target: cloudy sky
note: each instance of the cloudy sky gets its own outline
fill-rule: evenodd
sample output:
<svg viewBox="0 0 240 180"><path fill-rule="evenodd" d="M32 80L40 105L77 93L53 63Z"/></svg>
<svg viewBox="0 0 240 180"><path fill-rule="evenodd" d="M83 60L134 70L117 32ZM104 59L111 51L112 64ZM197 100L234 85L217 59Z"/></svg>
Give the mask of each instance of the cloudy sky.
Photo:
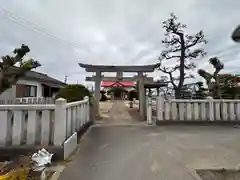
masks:
<svg viewBox="0 0 240 180"><path fill-rule="evenodd" d="M207 62L208 58L214 56L218 56L225 64L225 72L240 73L240 45L233 43L230 38L231 32L240 22L240 0L181 0L183 1L164 0L67 0L0 0L0 54L4 55L11 52L14 47L18 47L23 43L27 44L32 49L28 56L32 57L40 61L43 66L37 70L46 73L60 80L64 80L64 75L68 76L69 83L84 83L85 75L93 75L85 72L78 66L78 62L94 64L129 65L140 65L151 64L157 62L157 58L163 49L161 42L163 38L163 30L161 27L161 22L167 19L172 11L176 14L181 22L188 25L187 33L195 33L200 30L203 30L209 43L203 47L209 53L205 58L197 60L198 68L211 69ZM149 76L162 76L161 72L157 71ZM170 61L168 64L175 63Z"/></svg>

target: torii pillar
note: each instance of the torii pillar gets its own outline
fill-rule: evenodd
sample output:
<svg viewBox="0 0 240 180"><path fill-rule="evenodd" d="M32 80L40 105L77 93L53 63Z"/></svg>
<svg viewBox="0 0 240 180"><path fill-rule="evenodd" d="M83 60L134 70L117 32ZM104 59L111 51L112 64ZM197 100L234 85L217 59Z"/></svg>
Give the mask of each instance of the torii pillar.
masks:
<svg viewBox="0 0 240 180"><path fill-rule="evenodd" d="M100 95L101 81L101 71L96 71L95 87L95 93L94 91L96 102L96 114L98 117L99 113L99 107Z"/></svg>
<svg viewBox="0 0 240 180"><path fill-rule="evenodd" d="M145 116L145 110L146 108L145 103L146 105L145 100L146 102L145 94L144 83L144 79L143 72L138 72L138 92L139 90L138 94L139 100L140 105L139 103L139 108L140 116L143 117Z"/></svg>

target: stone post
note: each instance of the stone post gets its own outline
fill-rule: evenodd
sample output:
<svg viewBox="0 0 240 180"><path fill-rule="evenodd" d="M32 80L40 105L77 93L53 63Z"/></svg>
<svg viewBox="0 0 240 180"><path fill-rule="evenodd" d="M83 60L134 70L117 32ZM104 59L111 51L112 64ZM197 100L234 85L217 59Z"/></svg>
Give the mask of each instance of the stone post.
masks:
<svg viewBox="0 0 240 180"><path fill-rule="evenodd" d="M210 121L214 121L214 106L213 99L210 95L208 98L207 96L208 104L209 108L208 106L209 112L209 119Z"/></svg>
<svg viewBox="0 0 240 180"><path fill-rule="evenodd" d="M157 96L156 107L157 120L163 120L163 116L164 106L164 98L163 100L162 96Z"/></svg>
<svg viewBox="0 0 240 180"><path fill-rule="evenodd" d="M153 124L152 117L152 99L149 95L149 97L147 97L147 121L148 125L152 125Z"/></svg>
<svg viewBox="0 0 240 180"><path fill-rule="evenodd" d="M61 98L60 98L55 101L55 111L54 118L55 116L54 129L54 145L58 145L61 146L66 139L66 130L67 126L66 117L66 109L67 101L65 99Z"/></svg>

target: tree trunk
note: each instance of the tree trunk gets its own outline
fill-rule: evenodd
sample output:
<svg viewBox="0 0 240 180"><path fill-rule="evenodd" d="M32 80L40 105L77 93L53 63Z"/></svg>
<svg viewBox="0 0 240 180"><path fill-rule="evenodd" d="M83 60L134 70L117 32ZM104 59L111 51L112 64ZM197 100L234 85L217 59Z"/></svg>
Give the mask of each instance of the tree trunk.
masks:
<svg viewBox="0 0 240 180"><path fill-rule="evenodd" d="M179 83L176 90L175 91L175 97L176 99L180 99L180 94L182 87L184 83L185 69L185 43L183 34L180 34L181 48L180 66L179 72L180 71Z"/></svg>
<svg viewBox="0 0 240 180"><path fill-rule="evenodd" d="M175 99L181 99L181 89L177 88L176 90L175 88Z"/></svg>
<svg viewBox="0 0 240 180"><path fill-rule="evenodd" d="M175 97L176 99L180 99L181 98L180 95L182 87L184 83L185 69L185 46L184 35L182 33L178 36L180 36L181 46L181 52L180 63L180 67L179 69L180 73L179 82L177 88L175 90Z"/></svg>

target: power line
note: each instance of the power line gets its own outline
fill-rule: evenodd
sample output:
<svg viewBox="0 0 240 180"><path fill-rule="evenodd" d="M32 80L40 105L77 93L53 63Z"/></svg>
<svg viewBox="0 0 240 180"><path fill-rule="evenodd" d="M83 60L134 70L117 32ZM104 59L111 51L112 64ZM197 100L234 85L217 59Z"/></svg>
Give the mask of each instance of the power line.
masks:
<svg viewBox="0 0 240 180"><path fill-rule="evenodd" d="M85 49L86 51L86 48L81 48L73 42L71 41L67 41L60 38L56 36L51 33L48 32L35 24L31 22L21 18L15 15L9 11L1 7L0 8L0 14L6 15L2 17L12 22L25 27L30 29L41 34L42 35L57 41L63 44L68 45L80 50Z"/></svg>

